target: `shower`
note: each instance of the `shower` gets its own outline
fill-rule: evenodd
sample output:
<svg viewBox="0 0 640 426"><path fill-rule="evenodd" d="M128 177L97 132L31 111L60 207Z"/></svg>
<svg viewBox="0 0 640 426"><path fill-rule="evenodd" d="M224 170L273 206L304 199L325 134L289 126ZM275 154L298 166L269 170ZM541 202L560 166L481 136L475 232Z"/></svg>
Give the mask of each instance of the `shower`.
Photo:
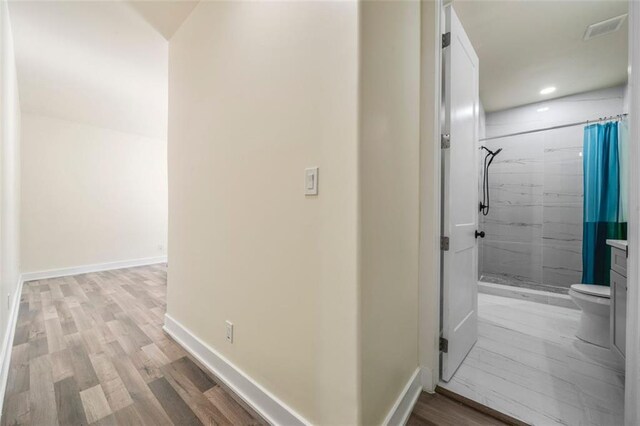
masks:
<svg viewBox="0 0 640 426"><path fill-rule="evenodd" d="M481 150L483 149L487 151L487 153L484 159L483 182L483 189L482 187L483 198L479 205L479 210L484 216L488 215L490 207L489 184L488 177L488 173L489 167L493 161L496 155L498 155L502 150L502 148L497 149L496 151L492 151L485 146L481 146Z"/></svg>

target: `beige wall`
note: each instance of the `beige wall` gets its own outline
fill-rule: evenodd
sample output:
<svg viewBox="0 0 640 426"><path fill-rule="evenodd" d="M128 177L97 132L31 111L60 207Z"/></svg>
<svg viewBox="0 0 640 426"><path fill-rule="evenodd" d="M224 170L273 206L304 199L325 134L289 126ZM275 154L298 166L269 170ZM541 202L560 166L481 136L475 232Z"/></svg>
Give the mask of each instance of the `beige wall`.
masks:
<svg viewBox="0 0 640 426"><path fill-rule="evenodd" d="M14 53L12 31L6 2L0 2L0 161L0 276L0 341L4 342L7 335L7 329L10 312L10 308L18 296L17 291L20 274L20 178L19 174L20 162L20 110Z"/></svg>
<svg viewBox="0 0 640 426"><path fill-rule="evenodd" d="M168 314L313 424L358 424L358 404L356 235L357 179L357 3L340 2L201 2L170 41L169 96L169 249ZM312 166L320 167L319 196L303 196L303 170ZM235 323L234 344L225 341L225 319Z"/></svg>
<svg viewBox="0 0 640 426"><path fill-rule="evenodd" d="M362 384L362 402L363 424L372 425L382 422L418 366L418 299L419 175L420 90L420 2L361 2L360 7L360 141L359 147L360 175L360 261Z"/></svg>
<svg viewBox="0 0 640 426"><path fill-rule="evenodd" d="M167 223L167 173L165 141L64 120L24 113L22 119L22 272L26 273L112 262L149 258L166 255Z"/></svg>

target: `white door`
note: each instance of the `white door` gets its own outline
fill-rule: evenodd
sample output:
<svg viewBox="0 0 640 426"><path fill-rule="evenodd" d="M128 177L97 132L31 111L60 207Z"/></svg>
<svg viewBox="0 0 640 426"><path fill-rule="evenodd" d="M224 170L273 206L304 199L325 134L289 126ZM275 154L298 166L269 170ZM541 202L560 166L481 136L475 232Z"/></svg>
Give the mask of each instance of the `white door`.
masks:
<svg viewBox="0 0 640 426"><path fill-rule="evenodd" d="M449 238L449 250L443 250L442 289L442 336L447 342L446 352L442 352L442 380L449 381L477 340L477 299L478 249L475 233L478 228L478 164L476 160L478 151L479 77L478 58L460 22L451 6L446 6L445 11L446 32L450 33L450 45L443 49L444 97L444 111L443 134L450 134L450 147L443 150L443 235Z"/></svg>

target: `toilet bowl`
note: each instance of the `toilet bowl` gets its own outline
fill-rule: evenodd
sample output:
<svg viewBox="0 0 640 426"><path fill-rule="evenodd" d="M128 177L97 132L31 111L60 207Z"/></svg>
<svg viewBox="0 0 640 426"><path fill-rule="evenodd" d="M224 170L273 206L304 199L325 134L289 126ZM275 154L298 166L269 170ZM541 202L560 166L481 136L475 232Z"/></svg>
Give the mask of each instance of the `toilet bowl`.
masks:
<svg viewBox="0 0 640 426"><path fill-rule="evenodd" d="M586 342L606 348L610 348L610 287L597 285L574 284L569 291L569 294L581 310L581 316L579 326L576 337Z"/></svg>

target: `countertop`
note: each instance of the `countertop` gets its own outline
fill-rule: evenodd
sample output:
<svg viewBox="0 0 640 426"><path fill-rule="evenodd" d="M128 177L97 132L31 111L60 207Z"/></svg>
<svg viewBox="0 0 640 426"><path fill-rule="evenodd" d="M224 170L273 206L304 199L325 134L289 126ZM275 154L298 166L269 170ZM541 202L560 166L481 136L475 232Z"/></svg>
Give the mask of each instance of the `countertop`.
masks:
<svg viewBox="0 0 640 426"><path fill-rule="evenodd" d="M623 250L627 251L628 244L627 240L617 240L607 239L606 241L607 245Z"/></svg>

